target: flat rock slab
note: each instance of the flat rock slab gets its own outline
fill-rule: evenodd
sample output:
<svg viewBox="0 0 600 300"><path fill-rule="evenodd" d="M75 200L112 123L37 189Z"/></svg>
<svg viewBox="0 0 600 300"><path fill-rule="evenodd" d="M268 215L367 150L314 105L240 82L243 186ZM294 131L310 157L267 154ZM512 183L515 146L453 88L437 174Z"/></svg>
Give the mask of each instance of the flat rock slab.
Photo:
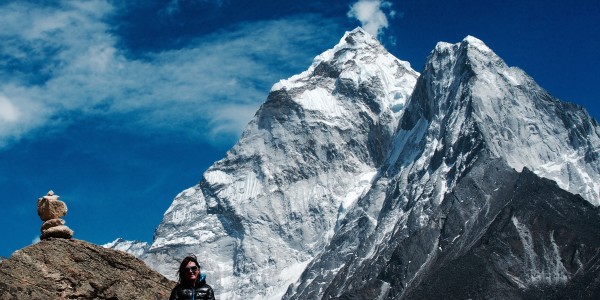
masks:
<svg viewBox="0 0 600 300"><path fill-rule="evenodd" d="M40 237L42 240L50 238L58 238L69 239L73 237L74 232L68 227L64 225L59 225L42 230L42 233Z"/></svg>

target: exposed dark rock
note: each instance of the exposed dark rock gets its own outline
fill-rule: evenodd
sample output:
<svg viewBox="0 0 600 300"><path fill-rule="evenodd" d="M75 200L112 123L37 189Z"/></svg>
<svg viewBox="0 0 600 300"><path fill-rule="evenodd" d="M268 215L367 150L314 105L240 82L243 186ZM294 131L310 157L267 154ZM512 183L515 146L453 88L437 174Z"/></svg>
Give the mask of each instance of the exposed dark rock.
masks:
<svg viewBox="0 0 600 300"><path fill-rule="evenodd" d="M562 190L552 181L540 178L525 168L521 174L511 173L489 164L483 172L485 176L466 176L448 198L453 202L441 232L438 255L434 267L425 272L418 282L406 290L402 298L409 299L600 299L600 210L578 196ZM471 232L465 231L462 224L473 217L459 215L465 211L478 211L479 216L475 220L478 224L472 227ZM474 205L477 209L465 209L469 199L481 199L490 194L485 205ZM481 180L491 179L503 193L491 193L490 185ZM494 219L488 227L487 223L490 218ZM388 279L394 278L394 274L388 274ZM482 172L478 167L474 172Z"/></svg>
<svg viewBox="0 0 600 300"><path fill-rule="evenodd" d="M167 299L175 283L149 268L140 260L131 255L121 251L111 250L79 240L50 238L17 251L9 258L0 262L0 300L17 299Z"/></svg>

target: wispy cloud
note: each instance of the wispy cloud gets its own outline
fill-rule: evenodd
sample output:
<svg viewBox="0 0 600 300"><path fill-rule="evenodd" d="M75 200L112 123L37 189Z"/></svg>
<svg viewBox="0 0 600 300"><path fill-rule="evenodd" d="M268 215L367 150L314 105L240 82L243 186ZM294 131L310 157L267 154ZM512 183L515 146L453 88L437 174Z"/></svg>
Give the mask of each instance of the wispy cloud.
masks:
<svg viewBox="0 0 600 300"><path fill-rule="evenodd" d="M19 2L0 6L0 37L3 41L0 47L0 141L0 148L40 130L57 129L87 117L106 118L106 126L148 134L176 134L218 143L235 139L258 107L265 99L271 85L282 78L307 67L312 57L330 46L322 45L336 39L340 29L333 23L313 15L304 15L286 19L248 23L193 39L182 48L144 54L142 58L131 58L119 46L119 37L114 35L109 19L115 8L107 1L98 0L86 2L64 1L55 6L45 7Z"/></svg>
<svg viewBox="0 0 600 300"><path fill-rule="evenodd" d="M171 15L177 13L179 13L182 9L182 2L189 4L198 3L209 3L218 6L222 6L224 0L170 0L165 7L164 10L167 14Z"/></svg>
<svg viewBox="0 0 600 300"><path fill-rule="evenodd" d="M384 0L360 0L351 6L349 12L347 13L348 17L356 19L361 22L361 27L373 36L377 37L381 35L384 28L388 28L388 20L386 14L383 10L388 10L389 14L392 18L396 15L395 11L391 9L392 3Z"/></svg>

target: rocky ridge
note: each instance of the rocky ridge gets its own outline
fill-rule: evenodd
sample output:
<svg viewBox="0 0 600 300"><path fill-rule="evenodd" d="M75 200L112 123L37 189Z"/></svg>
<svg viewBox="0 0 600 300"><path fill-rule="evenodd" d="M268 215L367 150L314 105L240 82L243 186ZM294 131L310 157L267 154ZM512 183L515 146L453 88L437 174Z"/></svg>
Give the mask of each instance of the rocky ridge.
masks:
<svg viewBox="0 0 600 300"><path fill-rule="evenodd" d="M48 238L13 253L10 258L0 261L0 299L12 300L17 299L167 299L175 283L147 267L144 262L127 253L108 249L75 239Z"/></svg>
<svg viewBox="0 0 600 300"><path fill-rule="evenodd" d="M449 195L444 209L448 210L441 233L439 247L444 250L433 263L434 267L428 272L423 272L420 283L411 285L402 294L404 299L432 299L441 294L453 299L599 299L600 292L600 210L587 202L582 198L560 189L555 182L541 178L525 168L519 173L492 161L477 164L459 183L454 191ZM391 286L399 286L400 278L392 271L402 265L403 255L397 248L387 265L382 279L391 281ZM460 233L465 234L461 225L470 220L487 224L487 226L476 226L470 234L471 240L456 238ZM487 217L470 218L464 214L466 210L477 214L480 207L485 207ZM488 202L483 205L476 204L489 195ZM469 201L473 195L480 195L476 201ZM489 184L492 177L497 184ZM399 294L391 291L390 295Z"/></svg>

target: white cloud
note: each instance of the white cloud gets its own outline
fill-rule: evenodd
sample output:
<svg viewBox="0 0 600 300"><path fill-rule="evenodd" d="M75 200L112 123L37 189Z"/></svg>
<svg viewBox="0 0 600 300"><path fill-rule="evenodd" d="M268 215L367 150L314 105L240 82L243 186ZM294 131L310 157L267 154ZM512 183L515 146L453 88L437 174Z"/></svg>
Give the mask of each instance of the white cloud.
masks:
<svg viewBox="0 0 600 300"><path fill-rule="evenodd" d="M7 123L11 123L17 121L19 118L19 112L15 105L9 99L4 96L0 94L0 124Z"/></svg>
<svg viewBox="0 0 600 300"><path fill-rule="evenodd" d="M118 38L111 33L111 25L104 20L116 9L106 1L98 0L89 2L63 1L60 7L44 7L18 2L0 6L0 38L4 41L0 46L0 63L9 67L0 70L0 123L0 147L29 134L43 130L60 128L82 118L89 117L101 117L107 120L106 125L140 134L157 134L186 136L215 143L236 139L261 103L265 100L271 85L280 79L309 66L307 51L311 57L333 45L323 45L324 41L336 41L339 31L336 25L315 16L305 15L290 19L247 23L192 40L183 48L154 53L145 53L143 58L131 58L119 48Z"/></svg>
<svg viewBox="0 0 600 300"><path fill-rule="evenodd" d="M382 9L384 8L388 9L391 8L391 3L384 0L360 0L351 6L350 10L347 15L351 18L355 18L361 22L361 27L373 36L377 37L381 34L383 29L388 27L388 19ZM390 10L390 16L393 17L396 15L396 11Z"/></svg>

